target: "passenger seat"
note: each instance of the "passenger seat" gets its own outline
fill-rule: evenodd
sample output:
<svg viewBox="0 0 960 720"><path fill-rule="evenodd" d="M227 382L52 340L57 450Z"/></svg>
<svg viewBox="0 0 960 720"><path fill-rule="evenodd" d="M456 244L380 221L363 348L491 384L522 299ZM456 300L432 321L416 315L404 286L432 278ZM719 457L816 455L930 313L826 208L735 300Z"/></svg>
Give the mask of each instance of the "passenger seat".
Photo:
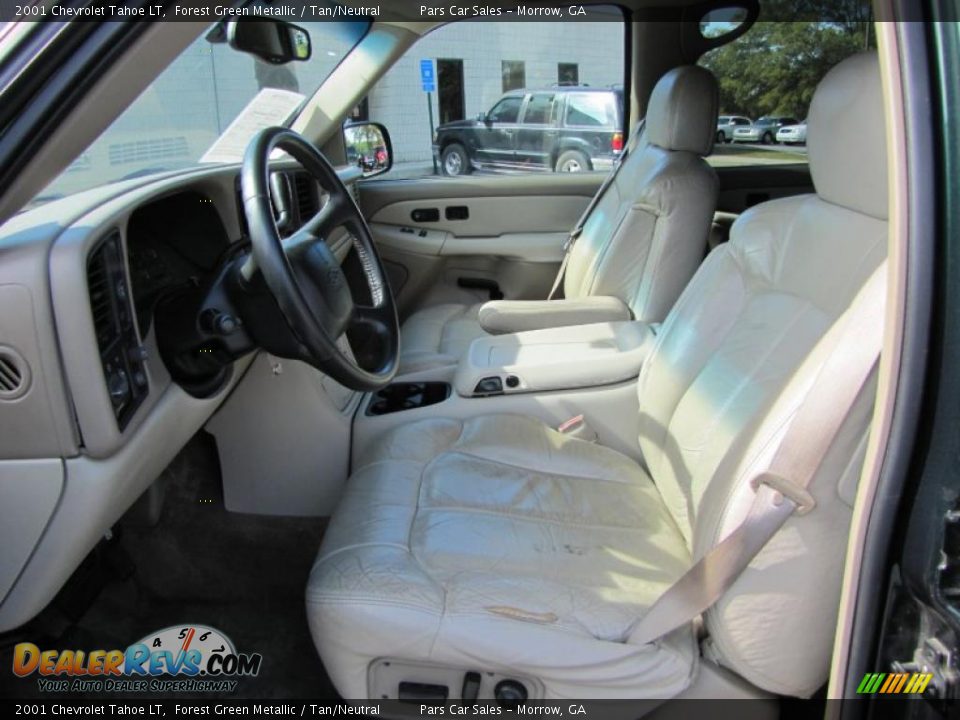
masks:
<svg viewBox="0 0 960 720"><path fill-rule="evenodd" d="M487 333L498 334L543 328L632 319L649 322L662 322L705 255L720 184L715 173L703 158L712 152L718 113L717 81L707 69L687 65L668 71L658 82L650 98L645 127L613 179L584 222L582 232L573 245L562 284L564 300L522 301L495 301L480 305L446 304L428 307L413 314L401 328L401 375L456 364L471 342Z"/></svg>

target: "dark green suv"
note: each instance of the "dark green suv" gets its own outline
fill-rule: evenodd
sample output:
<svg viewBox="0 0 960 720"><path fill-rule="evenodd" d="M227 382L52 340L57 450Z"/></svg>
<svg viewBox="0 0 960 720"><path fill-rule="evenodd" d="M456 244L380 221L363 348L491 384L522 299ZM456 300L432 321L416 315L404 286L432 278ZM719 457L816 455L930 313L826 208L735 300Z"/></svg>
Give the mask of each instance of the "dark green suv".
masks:
<svg viewBox="0 0 960 720"><path fill-rule="evenodd" d="M624 145L622 89L574 86L537 90L515 89L503 95L489 112L481 113L476 119L451 122L438 126L432 149L444 175L455 176L482 169L503 172L531 170L569 172L609 169Z"/></svg>

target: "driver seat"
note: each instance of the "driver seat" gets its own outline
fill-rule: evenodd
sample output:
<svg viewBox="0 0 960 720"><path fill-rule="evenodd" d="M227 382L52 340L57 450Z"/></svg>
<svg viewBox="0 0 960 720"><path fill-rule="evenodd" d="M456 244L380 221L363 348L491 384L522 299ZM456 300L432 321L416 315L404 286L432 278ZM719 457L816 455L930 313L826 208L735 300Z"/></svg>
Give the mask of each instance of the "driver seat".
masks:
<svg viewBox="0 0 960 720"><path fill-rule="evenodd" d="M888 235L886 149L879 65L874 52L847 59L828 74L815 94L809 113L809 157L816 193L767 202L741 215L728 242L711 253L665 321L638 381L639 407L637 461L609 448L562 434L536 418L513 415L424 420L400 426L385 436L355 471L326 533L305 594L312 635L331 679L343 697L397 697L398 681L442 686L457 698L471 673L521 683L531 698L670 698L696 680L702 656L766 691L805 698L821 687L827 676L853 500L864 457L876 387L875 373L864 387L808 487L817 505L808 515L792 515L715 605L705 613L700 637L692 622L651 643L633 642L632 629L658 596L744 518L754 494L742 476L784 428L823 362L823 339L886 256ZM488 681L479 696L493 692Z"/></svg>
<svg viewBox="0 0 960 720"><path fill-rule="evenodd" d="M573 246L563 280L563 295L569 307L560 309L560 303L544 301L504 301L481 304L443 303L414 312L403 324L399 373L404 374L456 364L473 340L489 332L500 333L614 320L662 321L694 273L705 252L719 190L717 175L703 158L712 152L718 109L718 84L710 71L695 65L671 69L659 80L651 95L645 127L606 191L586 219L580 236ZM504 324L505 311L516 319Z"/></svg>

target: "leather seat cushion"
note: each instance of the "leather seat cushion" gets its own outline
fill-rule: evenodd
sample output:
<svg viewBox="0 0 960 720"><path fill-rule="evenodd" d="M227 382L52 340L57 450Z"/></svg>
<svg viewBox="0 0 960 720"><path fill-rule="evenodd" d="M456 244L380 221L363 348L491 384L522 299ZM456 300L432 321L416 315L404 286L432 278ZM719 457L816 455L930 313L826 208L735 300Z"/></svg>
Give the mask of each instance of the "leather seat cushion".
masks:
<svg viewBox="0 0 960 720"><path fill-rule="evenodd" d="M428 307L411 315L403 325L401 333L400 373L410 373L432 368L455 365L474 339L486 335L479 322L479 312L481 304L470 305L451 303Z"/></svg>
<svg viewBox="0 0 960 720"><path fill-rule="evenodd" d="M404 426L387 435L353 476L327 532L306 591L309 619L323 658L337 658L336 665L326 667L337 687L348 696L366 696L366 664L376 656L439 663L471 669L527 672L543 681L548 696L583 696L584 688L614 697L671 696L689 684L696 656L692 633L688 627L657 644L640 647L625 642L632 624L691 563L687 546L649 477L634 461L608 448L564 436L532 418L497 414L466 420L431 419Z"/></svg>

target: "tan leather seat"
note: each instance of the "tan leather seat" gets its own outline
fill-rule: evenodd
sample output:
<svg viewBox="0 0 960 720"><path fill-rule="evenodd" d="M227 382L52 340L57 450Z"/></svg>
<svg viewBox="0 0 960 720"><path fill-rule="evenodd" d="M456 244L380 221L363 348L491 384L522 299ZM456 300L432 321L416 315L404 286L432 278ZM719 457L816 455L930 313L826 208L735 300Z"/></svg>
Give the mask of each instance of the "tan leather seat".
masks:
<svg viewBox="0 0 960 720"><path fill-rule="evenodd" d="M314 639L333 683L346 698L393 691L371 685L375 663L386 659L423 677L454 678L468 670L519 678L533 694L548 697L673 697L695 680L701 653L765 691L807 697L826 681L850 517L873 407L875 377L863 390L809 486L817 507L805 516L792 516L704 618L705 640L698 644L690 624L651 644L632 642L633 624L669 585L742 519L755 493L742 477L785 425L823 362L822 339L886 255L888 230L885 143L879 67L874 53L848 59L828 74L815 95L809 114L809 159L817 193L757 205L735 223L730 241L711 254L669 314L639 380L641 466L612 449L563 436L535 418L505 415L411 423L387 435L356 470L327 532L307 587L307 611Z"/></svg>
<svg viewBox="0 0 960 720"><path fill-rule="evenodd" d="M573 251L563 283L563 297L570 299L605 296L616 300L615 307L586 315L583 307L552 318L536 307L520 330L602 321L633 318L654 323L663 320L701 261L707 245L718 192L717 176L703 158L712 151L718 107L716 80L710 72L694 65L672 69L659 81L651 96L644 131L611 185L586 222ZM444 304L425 308L413 314L402 326L401 373L455 364L472 341L485 334L482 305ZM490 314L502 313L507 305L514 312L523 313L524 301L487 303Z"/></svg>

